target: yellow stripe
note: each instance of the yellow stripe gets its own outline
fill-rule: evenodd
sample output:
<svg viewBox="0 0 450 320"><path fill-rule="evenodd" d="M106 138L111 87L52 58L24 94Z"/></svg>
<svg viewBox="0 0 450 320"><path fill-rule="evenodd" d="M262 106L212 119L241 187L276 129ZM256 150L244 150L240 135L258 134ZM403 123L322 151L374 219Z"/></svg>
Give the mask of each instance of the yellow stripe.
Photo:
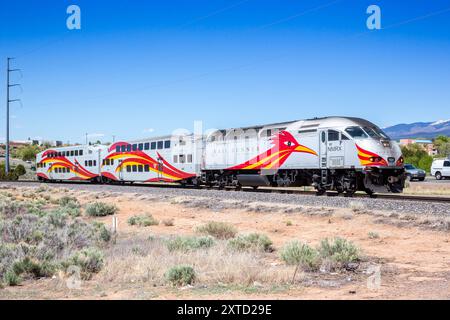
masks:
<svg viewBox="0 0 450 320"><path fill-rule="evenodd" d="M287 154L285 154L281 156L277 159L265 167L265 169L271 169L274 165L278 163L284 158L289 155Z"/></svg>
<svg viewBox="0 0 450 320"><path fill-rule="evenodd" d="M255 163L244 168L245 169L252 169L267 161L272 158L278 155L281 151L277 151L277 152L270 155Z"/></svg>
<svg viewBox="0 0 450 320"><path fill-rule="evenodd" d="M150 164L149 167L150 171L162 174L163 176L168 177L174 180L180 180L181 178L173 176L158 170L153 168ZM143 164L136 162L128 162L124 164L123 165L123 166L132 165L143 165ZM120 169L122 165L121 163L121 165L117 167L115 171L118 172Z"/></svg>

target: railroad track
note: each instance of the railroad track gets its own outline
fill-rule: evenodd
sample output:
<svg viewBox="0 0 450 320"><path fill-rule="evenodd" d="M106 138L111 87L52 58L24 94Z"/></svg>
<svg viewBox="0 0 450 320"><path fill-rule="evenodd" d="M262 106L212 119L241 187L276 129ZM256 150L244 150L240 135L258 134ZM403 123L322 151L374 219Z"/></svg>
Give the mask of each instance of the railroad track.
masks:
<svg viewBox="0 0 450 320"><path fill-rule="evenodd" d="M392 200L413 201L429 202L450 203L450 197L435 196L417 195L393 194L381 193L383 194L375 194L371 196L363 193L355 193L352 198L361 198L384 199ZM292 194L303 195L316 195L315 191L293 189L273 188L267 187L255 189L244 187L238 190L234 188L229 188L227 187L221 190L230 192L235 191L249 192L270 193ZM183 186L178 184L138 183L134 183L130 184L124 184L123 186L143 187L166 188L194 189L213 190L220 190L216 187L212 187L202 186L198 187L190 186ZM92 185L92 183L81 181L73 181L67 182L50 182L45 184L52 185L72 185L77 184ZM16 181L0 181L0 182L19 183L41 183L35 180L20 180ZM344 197L344 195L336 192L328 192L321 197Z"/></svg>

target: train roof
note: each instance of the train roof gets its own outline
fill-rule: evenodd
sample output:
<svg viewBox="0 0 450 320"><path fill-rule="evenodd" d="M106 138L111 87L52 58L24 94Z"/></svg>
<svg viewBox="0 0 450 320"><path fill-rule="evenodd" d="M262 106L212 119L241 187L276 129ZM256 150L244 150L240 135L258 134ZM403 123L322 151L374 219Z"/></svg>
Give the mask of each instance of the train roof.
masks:
<svg viewBox="0 0 450 320"><path fill-rule="evenodd" d="M316 128L332 126L375 126L371 122L361 118L352 117L334 116L328 116L330 117L313 118L301 120L297 120L285 122L280 122L253 126L232 128L226 129L217 130L214 132L221 131L225 132L231 130L255 130L275 128L290 128L294 129L305 128Z"/></svg>

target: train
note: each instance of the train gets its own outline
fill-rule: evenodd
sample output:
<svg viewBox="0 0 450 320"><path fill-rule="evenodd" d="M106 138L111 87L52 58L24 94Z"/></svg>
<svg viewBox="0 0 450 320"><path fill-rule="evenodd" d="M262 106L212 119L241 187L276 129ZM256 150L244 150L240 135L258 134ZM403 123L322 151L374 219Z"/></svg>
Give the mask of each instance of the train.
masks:
<svg viewBox="0 0 450 320"><path fill-rule="evenodd" d="M313 186L318 196L332 190L350 196L357 191L363 191L371 195L378 192L402 193L405 183L404 160L399 145L374 124L367 120L359 118L333 116L238 128L214 130L206 134L194 134L170 135L132 141L121 141L106 145L86 145L51 148L36 155L36 176L42 182L83 180L99 183L121 184L139 182L178 183L185 186L233 187L237 189L244 187L290 187Z"/></svg>

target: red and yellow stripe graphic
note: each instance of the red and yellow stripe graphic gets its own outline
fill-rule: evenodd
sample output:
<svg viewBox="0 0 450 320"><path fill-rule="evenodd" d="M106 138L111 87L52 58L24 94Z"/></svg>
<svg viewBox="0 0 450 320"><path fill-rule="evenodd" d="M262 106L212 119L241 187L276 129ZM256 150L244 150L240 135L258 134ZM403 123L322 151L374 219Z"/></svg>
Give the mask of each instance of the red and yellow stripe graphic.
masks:
<svg viewBox="0 0 450 320"><path fill-rule="evenodd" d="M355 144L357 148L359 161L362 166L387 166L388 164L385 159L374 153L366 150L360 147L356 144Z"/></svg>

